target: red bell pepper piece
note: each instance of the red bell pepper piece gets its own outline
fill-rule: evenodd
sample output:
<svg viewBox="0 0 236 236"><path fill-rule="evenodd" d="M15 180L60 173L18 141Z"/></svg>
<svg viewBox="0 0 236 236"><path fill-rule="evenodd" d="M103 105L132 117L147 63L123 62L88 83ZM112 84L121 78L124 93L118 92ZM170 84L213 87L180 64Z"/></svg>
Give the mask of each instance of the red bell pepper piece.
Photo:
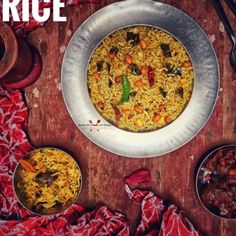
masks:
<svg viewBox="0 0 236 236"><path fill-rule="evenodd" d="M125 178L125 182L126 184L133 183L144 184L146 185L151 183L151 174L149 170L143 169L139 169L141 170L138 170L134 172L129 176Z"/></svg>
<svg viewBox="0 0 236 236"><path fill-rule="evenodd" d="M152 87L155 83L155 73L152 67L148 66L148 79L150 87Z"/></svg>

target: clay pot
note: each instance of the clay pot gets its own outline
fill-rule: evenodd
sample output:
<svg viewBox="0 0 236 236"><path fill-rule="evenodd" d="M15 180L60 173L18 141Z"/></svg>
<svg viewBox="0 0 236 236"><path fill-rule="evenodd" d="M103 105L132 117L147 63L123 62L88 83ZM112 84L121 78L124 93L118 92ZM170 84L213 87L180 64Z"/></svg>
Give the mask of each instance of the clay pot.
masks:
<svg viewBox="0 0 236 236"><path fill-rule="evenodd" d="M32 54L30 48L23 38L19 38L19 37L15 35L11 28L6 24L0 21L0 82L7 83L15 83L20 81L24 79L28 75L31 70L33 65L33 61Z"/></svg>

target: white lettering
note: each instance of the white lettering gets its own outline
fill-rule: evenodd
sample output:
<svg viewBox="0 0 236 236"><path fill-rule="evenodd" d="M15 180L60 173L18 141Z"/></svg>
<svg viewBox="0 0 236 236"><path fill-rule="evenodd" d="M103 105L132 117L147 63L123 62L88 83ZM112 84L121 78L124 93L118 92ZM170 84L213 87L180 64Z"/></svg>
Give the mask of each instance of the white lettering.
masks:
<svg viewBox="0 0 236 236"><path fill-rule="evenodd" d="M23 0L22 3L22 10L23 8L22 17L22 21L26 21L25 22L29 21L29 0Z"/></svg>
<svg viewBox="0 0 236 236"><path fill-rule="evenodd" d="M20 20L17 10L16 6L19 4L20 0L14 0L11 2L8 1L10 0L3 0L2 4L3 12L3 21L7 21L6 22L10 20L10 12L11 10L11 14L14 21L19 22Z"/></svg>
<svg viewBox="0 0 236 236"><path fill-rule="evenodd" d="M32 3L32 15L35 20L39 22L44 22L48 20L50 15L50 11L49 7L48 9L43 9L43 13L41 17L41 15L39 15L39 1L37 0L36 1L34 0ZM48 3L51 1L49 0L44 0L44 2Z"/></svg>
<svg viewBox="0 0 236 236"><path fill-rule="evenodd" d="M54 0L53 5L53 20L56 21L64 22L68 19L65 17L60 16L60 8L61 8L65 7L65 3L63 3L59 0Z"/></svg>
<svg viewBox="0 0 236 236"><path fill-rule="evenodd" d="M25 22L29 21L30 17L30 15L29 0L22 0L22 19L20 19L17 9L17 7L20 2L20 0L3 0L2 4L3 14L3 21L5 22L9 22L10 20L10 16L12 16L13 21L18 22L21 20ZM46 8L40 10L39 7L39 0L32 0L32 16L34 20L40 22L44 22L48 20L50 16L50 7ZM60 16L60 9L65 7L65 3L60 0L53 0L53 20L55 21L59 21L64 22L68 19L64 16ZM50 0L44 0L40 2L41 3L49 3L52 1Z"/></svg>

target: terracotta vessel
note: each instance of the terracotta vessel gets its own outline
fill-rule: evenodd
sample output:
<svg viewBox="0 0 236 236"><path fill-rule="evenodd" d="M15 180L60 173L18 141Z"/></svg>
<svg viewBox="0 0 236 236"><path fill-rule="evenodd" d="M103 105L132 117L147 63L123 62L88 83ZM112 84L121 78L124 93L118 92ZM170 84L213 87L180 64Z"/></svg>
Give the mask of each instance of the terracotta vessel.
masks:
<svg viewBox="0 0 236 236"><path fill-rule="evenodd" d="M24 39L19 37L15 35L11 28L6 24L0 21L0 82L7 83L15 83L20 81L24 79L29 73L32 69L33 65L33 59L30 47L25 41Z"/></svg>

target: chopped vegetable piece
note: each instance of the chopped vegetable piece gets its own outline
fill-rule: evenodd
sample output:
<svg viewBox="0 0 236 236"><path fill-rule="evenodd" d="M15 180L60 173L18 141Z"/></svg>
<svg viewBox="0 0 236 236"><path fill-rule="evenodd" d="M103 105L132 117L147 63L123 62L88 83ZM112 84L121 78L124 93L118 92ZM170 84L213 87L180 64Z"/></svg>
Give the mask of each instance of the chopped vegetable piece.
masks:
<svg viewBox="0 0 236 236"><path fill-rule="evenodd" d="M93 75L94 79L97 81L99 81L99 73L97 72L96 71Z"/></svg>
<svg viewBox="0 0 236 236"><path fill-rule="evenodd" d="M155 73L152 67L148 66L148 79L150 87L152 87L155 83Z"/></svg>
<svg viewBox="0 0 236 236"><path fill-rule="evenodd" d="M22 159L20 160L19 161L19 162L26 171L31 172L36 172L35 168L27 161Z"/></svg>
<svg viewBox="0 0 236 236"><path fill-rule="evenodd" d="M141 39L140 44L141 49L145 50L147 48L147 44L143 39L142 41Z"/></svg>
<svg viewBox="0 0 236 236"><path fill-rule="evenodd" d="M127 54L126 54L125 58L125 62L130 65L131 64L133 63L133 57L131 55Z"/></svg>
<svg viewBox="0 0 236 236"><path fill-rule="evenodd" d="M166 74L163 70L160 74L161 77L165 77L166 75Z"/></svg>
<svg viewBox="0 0 236 236"><path fill-rule="evenodd" d="M220 161L220 165L225 166L226 165L226 161L223 159L221 160Z"/></svg>
<svg viewBox="0 0 236 236"><path fill-rule="evenodd" d="M139 34L136 34L132 32L127 32L126 41L129 42L130 41L133 46L135 46L139 44L140 42L140 38Z"/></svg>
<svg viewBox="0 0 236 236"><path fill-rule="evenodd" d="M98 107L103 110L104 108L104 104L105 106L104 102L100 101L97 103L97 105Z"/></svg>
<svg viewBox="0 0 236 236"><path fill-rule="evenodd" d="M159 86L159 90L163 97L166 98L168 94L168 93L164 88L160 87Z"/></svg>
<svg viewBox="0 0 236 236"><path fill-rule="evenodd" d="M119 50L117 47L112 47L109 51L108 56L109 57L107 58L114 59L117 54Z"/></svg>
<svg viewBox="0 0 236 236"><path fill-rule="evenodd" d="M208 173L205 177L205 180L208 181L212 179L211 175L209 174Z"/></svg>
<svg viewBox="0 0 236 236"><path fill-rule="evenodd" d="M116 76L118 77L115 77L114 81L115 79L115 83L120 83L121 81L121 76Z"/></svg>
<svg viewBox="0 0 236 236"><path fill-rule="evenodd" d="M140 78L139 80L136 80L134 84L135 86L140 88L141 87L143 86L143 82Z"/></svg>
<svg viewBox="0 0 236 236"><path fill-rule="evenodd" d="M148 73L148 67L146 66L142 66L141 69L141 73L145 75L146 74Z"/></svg>
<svg viewBox="0 0 236 236"><path fill-rule="evenodd" d="M129 116L131 112L129 109L124 109L123 111L126 116Z"/></svg>
<svg viewBox="0 0 236 236"><path fill-rule="evenodd" d="M171 123L172 121L173 120L169 117L165 117L165 122L167 123Z"/></svg>
<svg viewBox="0 0 236 236"><path fill-rule="evenodd" d="M133 32L127 32L126 39L126 41L129 41L134 39L135 35Z"/></svg>
<svg viewBox="0 0 236 236"><path fill-rule="evenodd" d="M181 76L182 74L182 69L179 67L177 67L174 72L175 75L177 75Z"/></svg>
<svg viewBox="0 0 236 236"><path fill-rule="evenodd" d="M132 91L130 94L130 96L135 97L137 93L136 91Z"/></svg>
<svg viewBox="0 0 236 236"><path fill-rule="evenodd" d="M129 114L128 118L129 120L133 118L134 115L133 114Z"/></svg>
<svg viewBox="0 0 236 236"><path fill-rule="evenodd" d="M141 72L138 66L134 63L133 63L129 65L129 69L131 70L132 74L137 75L137 76L141 75Z"/></svg>
<svg viewBox="0 0 236 236"><path fill-rule="evenodd" d="M152 119L152 122L158 122L160 120L161 116L160 114L156 114Z"/></svg>
<svg viewBox="0 0 236 236"><path fill-rule="evenodd" d="M230 169L229 171L229 175L232 176L236 176L236 169Z"/></svg>
<svg viewBox="0 0 236 236"><path fill-rule="evenodd" d="M160 45L160 46L162 50L165 57L171 57L171 52L169 44L163 43L161 44Z"/></svg>
<svg viewBox="0 0 236 236"><path fill-rule="evenodd" d="M159 106L159 110L162 111L166 108L165 104L160 104Z"/></svg>
<svg viewBox="0 0 236 236"><path fill-rule="evenodd" d="M182 85L186 84L187 80L184 78L182 79L180 79L180 84Z"/></svg>
<svg viewBox="0 0 236 236"><path fill-rule="evenodd" d="M107 67L108 74L110 74L111 65L108 63L106 63Z"/></svg>
<svg viewBox="0 0 236 236"><path fill-rule="evenodd" d="M109 79L108 85L110 89L112 87L113 83L111 79Z"/></svg>
<svg viewBox="0 0 236 236"><path fill-rule="evenodd" d="M142 127L143 125L143 121L141 119L137 119L136 122L137 126Z"/></svg>
<svg viewBox="0 0 236 236"><path fill-rule="evenodd" d="M172 64L168 63L166 63L165 68L167 69L167 73L170 74L177 75L181 76L182 74L182 69L180 67L174 68L174 66Z"/></svg>
<svg viewBox="0 0 236 236"><path fill-rule="evenodd" d="M115 57L119 51L120 50L116 47L112 47L109 52L109 54L115 54Z"/></svg>
<svg viewBox="0 0 236 236"><path fill-rule="evenodd" d="M104 60L100 60L102 61L98 61L97 64L97 71L100 72L101 72L103 68Z"/></svg>
<svg viewBox="0 0 236 236"><path fill-rule="evenodd" d="M191 67L192 65L191 61L185 61L182 66L185 68Z"/></svg>
<svg viewBox="0 0 236 236"><path fill-rule="evenodd" d="M108 56L109 59L114 59L115 58L115 54L114 53L112 54L109 53Z"/></svg>
<svg viewBox="0 0 236 236"><path fill-rule="evenodd" d="M184 88L183 87L178 87L180 88L177 88L176 92L182 99L184 95Z"/></svg>
<svg viewBox="0 0 236 236"><path fill-rule="evenodd" d="M121 119L122 115L120 111L115 105L111 104L112 107L115 113L116 121L119 121Z"/></svg>
<svg viewBox="0 0 236 236"><path fill-rule="evenodd" d="M134 109L138 114L142 114L143 112L144 111L142 106L140 105L136 105L135 104Z"/></svg>
<svg viewBox="0 0 236 236"><path fill-rule="evenodd" d="M174 66L172 64L168 63L166 63L165 68L167 69L167 73L170 74L174 74L175 70L174 71Z"/></svg>
<svg viewBox="0 0 236 236"><path fill-rule="evenodd" d="M122 104L128 100L130 95L130 84L129 80L127 76L123 75L121 80L122 86L123 96L122 94L121 104Z"/></svg>

